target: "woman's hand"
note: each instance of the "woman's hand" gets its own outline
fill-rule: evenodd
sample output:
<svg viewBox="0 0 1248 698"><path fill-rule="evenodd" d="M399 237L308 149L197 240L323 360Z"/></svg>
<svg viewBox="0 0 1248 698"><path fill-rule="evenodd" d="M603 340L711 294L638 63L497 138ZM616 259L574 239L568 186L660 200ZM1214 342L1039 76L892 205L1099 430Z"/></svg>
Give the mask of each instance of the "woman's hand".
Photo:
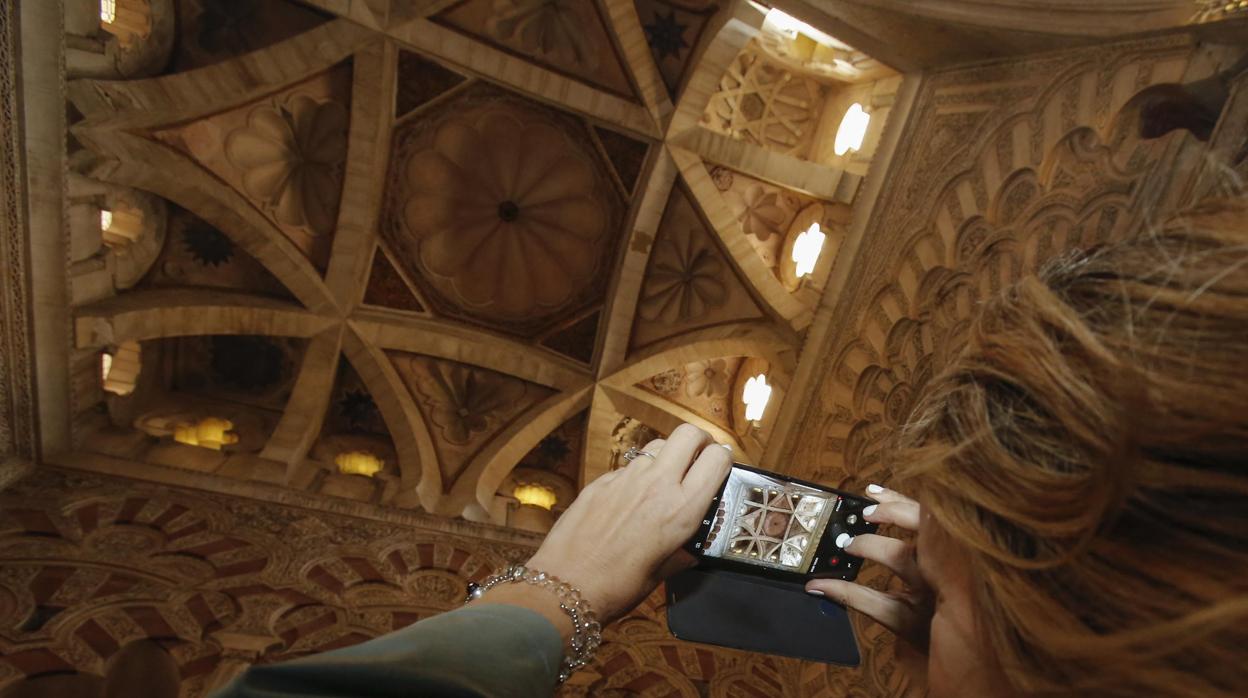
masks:
<svg viewBox="0 0 1248 698"><path fill-rule="evenodd" d="M626 467L609 473L592 482L562 515L527 566L559 577L580 590L604 624L629 611L669 574L694 564L694 558L678 548L692 537L728 474L732 463L730 451L714 442L707 432L686 423L675 429L668 440L652 440L643 450L655 456L640 456Z"/></svg>
<svg viewBox="0 0 1248 698"><path fill-rule="evenodd" d="M854 537L844 548L846 552L880 563L894 572L904 585L901 591L883 592L855 583L842 580L812 580L806 584L806 591L823 596L865 614L890 630L902 641L897 647L898 657L912 678L921 680L925 672L929 633L935 605L933 592L920 573L914 543L876 534L865 534ZM868 489L868 495L880 503L863 509L864 518L873 523L889 525L917 533L920 521L920 504L908 497L872 484Z"/></svg>

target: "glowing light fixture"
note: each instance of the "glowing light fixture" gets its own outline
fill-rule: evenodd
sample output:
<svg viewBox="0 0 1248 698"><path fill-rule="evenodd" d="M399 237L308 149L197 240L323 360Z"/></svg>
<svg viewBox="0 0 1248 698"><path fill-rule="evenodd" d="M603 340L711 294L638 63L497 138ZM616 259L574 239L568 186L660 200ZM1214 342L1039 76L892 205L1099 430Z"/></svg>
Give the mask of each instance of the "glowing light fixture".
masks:
<svg viewBox="0 0 1248 698"><path fill-rule="evenodd" d="M800 278L812 273L826 239L826 234L821 231L819 223L815 221L807 230L800 233L794 243L791 256L795 266L795 276Z"/></svg>
<svg viewBox="0 0 1248 698"><path fill-rule="evenodd" d="M102 231L107 231L112 227L113 221L113 215L112 211L103 208L100 212L100 226Z"/></svg>
<svg viewBox="0 0 1248 698"><path fill-rule="evenodd" d="M116 20L116 0L100 0L100 20L106 23L114 23Z"/></svg>
<svg viewBox="0 0 1248 698"><path fill-rule="evenodd" d="M837 156L845 155L847 152L860 150L870 121L870 116L862 107L861 103L855 103L850 106L842 120L837 132L834 145L834 151Z"/></svg>
<svg viewBox="0 0 1248 698"><path fill-rule="evenodd" d="M516 498L521 504L535 506L549 511L557 501L557 495L551 488L536 484L518 484L513 493Z"/></svg>
<svg viewBox="0 0 1248 698"><path fill-rule="evenodd" d="M760 373L746 381L743 391L743 401L745 405L745 419L752 422L761 420L772 392L772 387L768 385L765 374Z"/></svg>
<svg viewBox="0 0 1248 698"><path fill-rule="evenodd" d="M238 435L230 432L235 426L230 420L213 417L205 417L197 422L180 424L175 427L174 440L183 444L215 450L220 450L225 445L238 443L239 439Z"/></svg>
<svg viewBox="0 0 1248 698"><path fill-rule="evenodd" d="M106 352L101 354L101 381L107 382L111 370L113 365L113 355Z"/></svg>
<svg viewBox="0 0 1248 698"><path fill-rule="evenodd" d="M350 451L338 454L335 458L335 463L341 473L372 477L383 468L385 462L373 454L365 451Z"/></svg>

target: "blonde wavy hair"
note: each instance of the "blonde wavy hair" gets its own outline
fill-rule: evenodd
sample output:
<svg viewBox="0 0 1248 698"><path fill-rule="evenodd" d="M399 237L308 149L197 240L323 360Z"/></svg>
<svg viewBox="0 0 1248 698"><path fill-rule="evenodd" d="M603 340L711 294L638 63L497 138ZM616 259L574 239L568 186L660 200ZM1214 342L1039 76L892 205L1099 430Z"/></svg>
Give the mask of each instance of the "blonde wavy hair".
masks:
<svg viewBox="0 0 1248 698"><path fill-rule="evenodd" d="M1225 200L1203 205L1138 238L1058 260L985 304L959 360L931 384L900 439L901 481L920 496L926 513L967 553L977 610L976 624L994 660L1021 695L1168 696L1248 696L1248 204Z"/></svg>

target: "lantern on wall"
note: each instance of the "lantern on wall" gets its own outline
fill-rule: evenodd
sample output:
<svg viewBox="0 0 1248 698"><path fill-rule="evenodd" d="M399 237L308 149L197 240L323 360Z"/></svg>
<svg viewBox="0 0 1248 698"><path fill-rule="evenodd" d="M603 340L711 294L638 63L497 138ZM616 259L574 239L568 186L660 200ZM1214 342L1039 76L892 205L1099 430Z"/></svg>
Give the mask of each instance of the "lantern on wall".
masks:
<svg viewBox="0 0 1248 698"><path fill-rule="evenodd" d="M234 425L230 420L214 417L205 417L196 422L177 424L174 430L174 440L187 445L216 450L221 450L224 445L230 445L238 443L239 439L238 435L232 432Z"/></svg>
<svg viewBox="0 0 1248 698"><path fill-rule="evenodd" d="M342 474L361 475L367 477L372 477L382 470L384 466L384 461L368 451L349 451L338 454L335 458L335 464Z"/></svg>

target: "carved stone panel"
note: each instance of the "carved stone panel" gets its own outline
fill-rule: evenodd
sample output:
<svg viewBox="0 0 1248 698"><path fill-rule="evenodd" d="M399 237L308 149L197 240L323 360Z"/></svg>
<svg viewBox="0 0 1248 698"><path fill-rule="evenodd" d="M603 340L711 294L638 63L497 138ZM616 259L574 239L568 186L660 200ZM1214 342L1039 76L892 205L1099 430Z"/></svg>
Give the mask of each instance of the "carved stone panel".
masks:
<svg viewBox="0 0 1248 698"><path fill-rule="evenodd" d="M631 342L637 348L659 340L696 329L735 321L762 318L763 314L728 257L682 185L673 190L661 220L642 287Z"/></svg>

